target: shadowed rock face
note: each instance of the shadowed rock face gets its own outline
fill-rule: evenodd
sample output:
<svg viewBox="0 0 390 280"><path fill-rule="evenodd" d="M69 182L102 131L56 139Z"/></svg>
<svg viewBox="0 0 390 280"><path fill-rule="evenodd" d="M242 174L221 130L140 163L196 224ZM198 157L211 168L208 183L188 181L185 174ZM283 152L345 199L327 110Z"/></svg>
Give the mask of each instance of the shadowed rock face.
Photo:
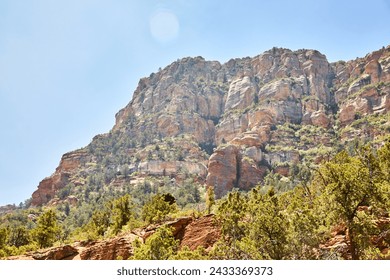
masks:
<svg viewBox="0 0 390 280"><path fill-rule="evenodd" d="M132 171L144 176L167 176L176 177L184 170L189 174L196 176L198 181L215 187L217 197L221 197L233 188L248 190L263 180L264 176L271 170L287 176L289 172L289 165L302 161L310 151L320 146L332 148L335 142L344 143L352 137L368 136L372 138L384 133L379 129L357 129L353 131L344 129L358 119L371 115L385 116L390 111L390 46L353 61L329 63L324 55L314 50L303 50L293 51L276 47L253 58L232 59L224 64L214 61L207 61L200 57L180 59L160 71L140 80L130 103L116 114L116 122L110 133L96 136L87 147L64 155L54 174L42 181L32 196L32 205L37 206L49 203L68 184L83 186L87 176L101 171L93 166L105 163L104 168L118 172L126 163ZM305 126L322 133L313 136L303 133ZM152 152L157 138L164 152ZM291 124L295 131L285 128ZM114 177L111 182L119 182Z"/></svg>

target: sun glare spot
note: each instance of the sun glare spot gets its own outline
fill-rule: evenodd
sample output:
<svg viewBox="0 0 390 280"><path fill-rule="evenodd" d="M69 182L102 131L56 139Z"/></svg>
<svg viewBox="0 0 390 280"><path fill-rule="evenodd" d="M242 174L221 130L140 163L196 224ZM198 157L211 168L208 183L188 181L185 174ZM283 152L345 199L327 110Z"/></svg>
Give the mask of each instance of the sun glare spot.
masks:
<svg viewBox="0 0 390 280"><path fill-rule="evenodd" d="M153 14L150 20L150 31L154 39L160 43L166 44L174 40L178 36L179 30L179 22L175 14L168 10L160 10Z"/></svg>

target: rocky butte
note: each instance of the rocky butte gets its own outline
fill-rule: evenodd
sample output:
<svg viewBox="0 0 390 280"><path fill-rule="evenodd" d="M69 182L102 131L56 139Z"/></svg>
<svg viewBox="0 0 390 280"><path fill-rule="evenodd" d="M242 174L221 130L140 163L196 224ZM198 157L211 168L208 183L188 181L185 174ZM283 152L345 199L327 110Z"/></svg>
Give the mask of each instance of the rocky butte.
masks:
<svg viewBox="0 0 390 280"><path fill-rule="evenodd" d="M234 188L248 190L263 181L266 175L271 172L278 173L287 178L296 164L307 162L317 163L330 153L338 150L354 138L367 139L380 142L385 134L390 132L389 114L390 106L390 45L355 60L330 63L319 51L302 49L297 51L281 48L274 48L257 56L230 60L223 64L198 57L180 59L160 71L140 80L130 103L116 114L116 123L109 133L96 136L88 146L64 155L54 173L41 181L37 189L32 195L31 206L52 205L65 201L76 203L81 197L76 191L86 186L88 177L92 174L103 174L104 186L101 190L137 184L147 176L159 178L168 177L179 185L186 175L191 175L204 186L213 186L217 197L221 197Z"/></svg>

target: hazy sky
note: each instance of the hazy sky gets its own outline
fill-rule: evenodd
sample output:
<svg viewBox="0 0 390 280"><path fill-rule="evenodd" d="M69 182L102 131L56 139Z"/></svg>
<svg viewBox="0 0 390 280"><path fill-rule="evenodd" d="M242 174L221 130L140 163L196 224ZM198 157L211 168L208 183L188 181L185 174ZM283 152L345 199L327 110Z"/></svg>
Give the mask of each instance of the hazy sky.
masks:
<svg viewBox="0 0 390 280"><path fill-rule="evenodd" d="M239 0L235 1L189 0L144 1L114 0L57 0L0 0L0 205L21 202L30 197L40 181L54 172L63 153L86 146L96 134L108 132L113 126L115 113L130 101L139 79L166 66L179 58L199 55L209 60L224 62L231 58L254 56L276 46L295 50L303 48L316 49L326 55L329 61L350 60L390 44L390 0L350 1L325 1Z"/></svg>

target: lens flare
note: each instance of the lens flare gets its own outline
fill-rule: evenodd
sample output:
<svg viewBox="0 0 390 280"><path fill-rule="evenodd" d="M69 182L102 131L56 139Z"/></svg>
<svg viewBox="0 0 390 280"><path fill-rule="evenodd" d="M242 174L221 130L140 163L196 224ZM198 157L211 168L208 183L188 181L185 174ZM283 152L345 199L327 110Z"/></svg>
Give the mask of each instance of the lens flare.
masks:
<svg viewBox="0 0 390 280"><path fill-rule="evenodd" d="M153 14L150 20L150 31L154 39L160 43L166 44L174 40L178 36L179 30L179 22L175 14L168 10L160 10Z"/></svg>

